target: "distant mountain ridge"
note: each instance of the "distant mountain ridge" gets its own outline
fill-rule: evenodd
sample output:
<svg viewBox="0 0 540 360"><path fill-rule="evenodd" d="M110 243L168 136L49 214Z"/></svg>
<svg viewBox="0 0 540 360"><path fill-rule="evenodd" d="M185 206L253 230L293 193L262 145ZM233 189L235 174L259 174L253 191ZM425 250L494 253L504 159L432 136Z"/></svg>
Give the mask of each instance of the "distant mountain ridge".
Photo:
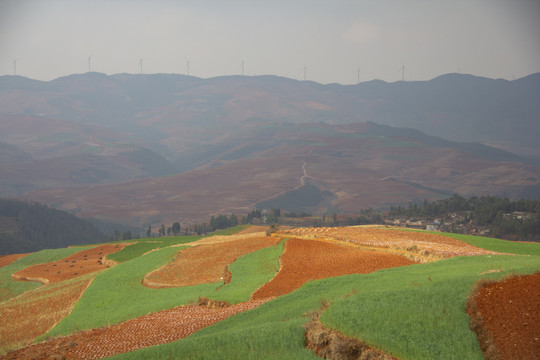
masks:
<svg viewBox="0 0 540 360"><path fill-rule="evenodd" d="M9 76L0 77L0 141L19 149L6 149L0 163L0 194L19 194L87 216L96 216L105 220L114 215L117 221L134 225L154 223L162 218L176 221L183 218L203 219L214 212L245 212L256 206L275 203L276 199L293 196L298 200L293 209L320 213L341 211L350 212L369 206L379 208L457 193L464 196L488 194L513 197L536 196L540 182L540 143L536 140L540 130L540 73L512 81L487 79L463 74L447 74L428 81L386 83L376 80L353 85L321 84L272 76L226 76L207 79L175 74L144 75L85 73L44 82ZM314 193L318 202L301 202Z"/></svg>
<svg viewBox="0 0 540 360"><path fill-rule="evenodd" d="M329 122L334 124L368 121L401 127L415 128L429 134L455 141L478 142L502 147L510 151L530 155L540 155L540 147L534 136L540 132L539 112L540 72L512 81L491 79L462 74L446 74L427 81L419 81L387 83L379 80L368 81L357 85L320 84L270 76L243 77L232 76L203 79L190 76L170 74L139 75L121 74L108 76L99 72L68 76L45 82L10 76L0 76L0 103L3 112L40 116L79 121L123 129L157 139L167 137L167 133L150 126L149 121L161 123L160 115L182 112L181 118L191 121L201 120L201 115L210 115L220 122L242 122L252 117L297 123ZM37 105L28 106L28 100L37 94L44 97L50 106ZM16 91L21 104L9 97L9 103L2 101L12 91ZM142 110L147 121L132 121L141 117Z"/></svg>

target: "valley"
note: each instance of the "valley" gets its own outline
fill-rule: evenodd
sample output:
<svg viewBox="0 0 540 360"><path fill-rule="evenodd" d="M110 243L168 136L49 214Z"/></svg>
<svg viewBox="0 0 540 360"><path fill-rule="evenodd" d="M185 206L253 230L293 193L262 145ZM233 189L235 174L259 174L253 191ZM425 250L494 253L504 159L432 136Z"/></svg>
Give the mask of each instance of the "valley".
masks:
<svg viewBox="0 0 540 360"><path fill-rule="evenodd" d="M334 213L355 214L366 208L384 210L394 206L448 197L455 193L465 196L497 195L513 199L538 197L540 180L537 142L529 137L539 131L536 127L537 102L530 97L540 79L537 73L511 82L451 73L425 82L388 83L373 81L351 86L305 82L272 76L202 78L169 74L142 75L86 73L43 82L19 77L4 76L0 78L0 142L4 149L0 158L0 194L37 201L86 217L139 227L179 221L187 225L203 221L219 213L245 214L255 208L277 207L291 211L306 211L318 216ZM509 119L517 126L510 128L500 125Z"/></svg>

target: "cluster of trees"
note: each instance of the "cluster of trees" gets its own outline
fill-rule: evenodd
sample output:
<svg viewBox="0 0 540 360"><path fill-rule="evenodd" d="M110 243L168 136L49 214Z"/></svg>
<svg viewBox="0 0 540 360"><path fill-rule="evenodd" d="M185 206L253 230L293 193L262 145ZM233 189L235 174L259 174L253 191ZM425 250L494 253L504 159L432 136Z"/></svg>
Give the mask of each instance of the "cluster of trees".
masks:
<svg viewBox="0 0 540 360"><path fill-rule="evenodd" d="M273 209L265 210L255 209L250 212L245 216L243 216L241 220L242 224L252 224L257 222L261 222L267 224L274 224L278 223L279 219L281 216L281 210L278 208L271 208Z"/></svg>
<svg viewBox="0 0 540 360"><path fill-rule="evenodd" d="M432 202L424 201L423 205L411 204L407 207L391 207L390 215L397 216L420 217L434 218L439 217L444 218L453 213L460 213L464 215L460 223L481 227L489 227L491 235L499 237L507 237L514 235L525 240L536 240L540 235L540 200L523 199L516 201L511 201L507 198L502 198L490 196L472 197L467 199L458 195L453 195L452 197ZM514 212L523 212L519 216Z"/></svg>
<svg viewBox="0 0 540 360"><path fill-rule="evenodd" d="M0 199L0 254L5 254L33 252L48 248L62 248L73 245L89 244L107 241L107 236L92 224L64 211L52 209L45 205L27 202L15 199ZM8 230L1 224L11 224Z"/></svg>
<svg viewBox="0 0 540 360"><path fill-rule="evenodd" d="M165 235L170 236L172 235L176 236L180 233L181 227L180 223L175 221L172 225L166 228L164 224L163 224L158 228L158 232L160 237ZM152 236L152 230L151 225L149 225L146 230L146 237L148 238Z"/></svg>

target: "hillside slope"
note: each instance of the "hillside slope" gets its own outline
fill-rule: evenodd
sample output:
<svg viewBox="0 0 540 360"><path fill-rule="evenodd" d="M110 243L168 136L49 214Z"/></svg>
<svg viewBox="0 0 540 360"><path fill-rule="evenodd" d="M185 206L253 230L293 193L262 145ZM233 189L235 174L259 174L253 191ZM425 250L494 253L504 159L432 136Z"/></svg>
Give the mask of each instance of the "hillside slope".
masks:
<svg viewBox="0 0 540 360"><path fill-rule="evenodd" d="M413 201L432 200L458 193L466 196L492 194L514 198L533 196L540 182L540 167L515 161L516 155L478 144L456 143L428 136L418 131L366 123L342 125L313 124L305 125L266 122L251 128L246 125L231 149L206 155L202 165L196 169L172 176L136 180L118 184L87 187L44 189L26 194L27 198L53 204L84 216L96 216L100 218L114 218L117 223L133 221L133 225L166 221L204 221L213 214L230 212L243 215L254 208L278 208L291 211L306 211L320 215L333 212L354 213L366 208L388 208L393 204L406 204Z"/></svg>
<svg viewBox="0 0 540 360"><path fill-rule="evenodd" d="M34 252L40 250L62 248L74 245L91 244L105 241L106 237L101 231L85 221L63 211L55 210L37 203L29 203L12 199L0 199L0 255Z"/></svg>

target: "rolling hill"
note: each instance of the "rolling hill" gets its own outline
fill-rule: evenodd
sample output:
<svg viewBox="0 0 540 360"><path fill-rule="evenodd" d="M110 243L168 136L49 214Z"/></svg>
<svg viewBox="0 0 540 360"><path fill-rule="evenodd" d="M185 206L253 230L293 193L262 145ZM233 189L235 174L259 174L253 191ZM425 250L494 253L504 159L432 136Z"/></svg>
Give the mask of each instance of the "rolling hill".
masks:
<svg viewBox="0 0 540 360"><path fill-rule="evenodd" d="M0 141L18 148L18 158L11 148L0 164L0 195L17 194L86 216L138 225L143 225L180 220L186 222L205 220L213 213L244 213L257 206L277 206L294 210L306 210L319 215L336 211L353 213L367 207L383 209L393 205L442 197L455 193L465 196L488 194L513 198L539 196L540 172L538 165L538 101L540 73L512 81L488 79L459 74L447 74L429 81L388 83L373 81L351 86L297 81L273 76L242 77L230 76L207 79L171 74L140 75L87 73L69 76L45 82L10 76L0 77Z"/></svg>
<svg viewBox="0 0 540 360"><path fill-rule="evenodd" d="M88 244L101 242L106 240L106 236L98 229L91 224L66 212L53 209L38 203L30 203L13 199L0 199L0 255L33 252L45 249L51 249L62 248L74 245Z"/></svg>
<svg viewBox="0 0 540 360"><path fill-rule="evenodd" d="M23 256L0 257L0 355L4 359L58 357L70 359L115 357L125 359L141 358L318 359L324 352L333 358L357 359L360 355L372 359L483 359L484 339L488 336L491 345L489 351L510 359L520 355L535 358L538 309L533 299L539 294L538 280L540 244L520 243L482 237L411 231L370 226L366 227L279 229L269 237L260 227L240 227L206 237L167 237L134 240L130 242L41 251ZM495 318L501 308L505 316L504 325L485 323L481 320ZM497 296L476 296L484 289ZM502 329L510 329L517 336L510 336Z"/></svg>

